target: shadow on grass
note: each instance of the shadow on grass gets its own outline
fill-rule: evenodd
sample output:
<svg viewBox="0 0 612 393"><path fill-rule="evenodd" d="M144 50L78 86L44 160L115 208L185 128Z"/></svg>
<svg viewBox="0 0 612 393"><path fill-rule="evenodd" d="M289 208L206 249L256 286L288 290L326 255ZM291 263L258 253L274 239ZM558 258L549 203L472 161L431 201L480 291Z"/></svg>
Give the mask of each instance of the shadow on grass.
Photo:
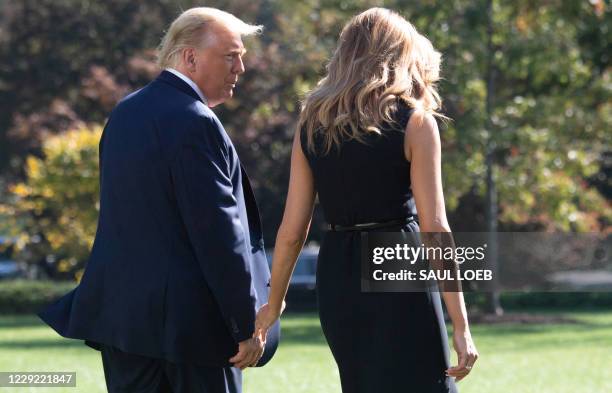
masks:
<svg viewBox="0 0 612 393"><path fill-rule="evenodd" d="M21 349L43 349L56 348L77 347L90 348L86 346L82 340L60 339L40 339L0 342L0 350Z"/></svg>
<svg viewBox="0 0 612 393"><path fill-rule="evenodd" d="M31 315L18 315L0 316L0 330L5 329L21 328L38 327L46 326L45 324L38 316L29 314Z"/></svg>
<svg viewBox="0 0 612 393"><path fill-rule="evenodd" d="M472 330L493 335L519 333L535 333L543 331L570 331L599 330L612 328L612 310L600 308L577 308L557 309L527 308L522 310L508 310L501 317L476 313L469 314ZM446 321L447 326L451 323ZM603 319L597 318L601 316Z"/></svg>
<svg viewBox="0 0 612 393"><path fill-rule="evenodd" d="M282 344L287 345L327 345L320 326L312 326L293 326L282 329L281 340Z"/></svg>
<svg viewBox="0 0 612 393"><path fill-rule="evenodd" d="M477 343L479 338L490 340L503 341L504 351L513 351L532 350L536 345L538 349L555 348L612 347L612 323L605 321L594 321L575 319L571 322L559 323L533 323L475 324L471 330Z"/></svg>
<svg viewBox="0 0 612 393"><path fill-rule="evenodd" d="M577 320L573 323L559 324L518 324L514 323L506 324L475 324L472 328L475 338L502 339L523 334L534 335L539 338L539 345L554 346L559 345L559 337L562 336L565 344L572 346L582 344L594 345L602 342L612 340L612 323L607 322L601 323ZM316 313L288 313L282 316L282 334L281 338L283 345L327 345ZM0 346L0 350L7 349L53 348L85 346L82 341L59 338L45 338L27 340L27 335L18 341L0 340ZM0 316L0 339L2 338L2 332L21 328L48 328L50 336L55 334L35 315ZM576 336L576 340L571 340L572 336Z"/></svg>
<svg viewBox="0 0 612 393"><path fill-rule="evenodd" d="M524 334L534 334L573 333L580 334L585 333L592 334L600 332L605 333L612 333L612 324L598 324L584 323L565 325L522 325L518 324L506 325L490 325L486 326L480 325L471 328L472 332L481 336L493 336L497 337L509 335Z"/></svg>
<svg viewBox="0 0 612 393"><path fill-rule="evenodd" d="M35 328L48 329L50 335L55 335L51 328L49 327L35 315L9 315L7 316L0 316L0 352L4 349L19 349L76 347L84 345L82 341L77 340L65 339L58 336L56 339L50 338L44 338L27 340L27 336L15 341L2 340L2 331L8 332L15 329L28 328ZM288 313L283 316L282 325L282 334L281 338L284 345L327 345L318 321L318 316L314 313Z"/></svg>
<svg viewBox="0 0 612 393"><path fill-rule="evenodd" d="M283 314L281 321L281 326L282 330L281 335L281 341L283 345L326 345L326 341L321 328L317 314L312 312L291 312Z"/></svg>

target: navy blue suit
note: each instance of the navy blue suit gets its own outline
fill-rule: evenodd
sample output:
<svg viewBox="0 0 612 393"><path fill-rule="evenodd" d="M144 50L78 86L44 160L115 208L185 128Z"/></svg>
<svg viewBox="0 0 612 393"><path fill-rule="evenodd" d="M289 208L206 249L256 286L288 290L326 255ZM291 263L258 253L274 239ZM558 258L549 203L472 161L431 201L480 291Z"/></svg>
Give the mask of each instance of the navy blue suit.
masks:
<svg viewBox="0 0 612 393"><path fill-rule="evenodd" d="M260 219L252 189L232 143L217 117L185 82L165 70L158 78L140 90L124 98L111 113L100 143L100 213L96 237L86 269L78 287L39 313L40 317L64 337L82 339L91 347L110 346L129 353L204 366L227 367L229 358L237 353L238 343L252 336L257 308L267 301L270 274L265 255ZM270 359L278 344L279 324L270 331L261 365Z"/></svg>

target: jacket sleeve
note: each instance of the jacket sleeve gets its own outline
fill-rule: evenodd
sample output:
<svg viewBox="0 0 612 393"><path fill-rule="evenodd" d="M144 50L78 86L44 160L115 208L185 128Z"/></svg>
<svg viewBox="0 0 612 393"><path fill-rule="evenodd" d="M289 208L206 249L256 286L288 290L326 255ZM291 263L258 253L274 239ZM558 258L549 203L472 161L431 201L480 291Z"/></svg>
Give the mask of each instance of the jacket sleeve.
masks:
<svg viewBox="0 0 612 393"><path fill-rule="evenodd" d="M239 208L233 192L230 170L230 151L223 137L224 132L220 123L214 118L200 117L196 129L189 133L178 149L171 165L171 170L178 206L191 243L207 284L219 306L224 319L234 339L239 342L250 338L254 330L255 312L255 292L253 288L250 269L250 252L245 233L239 214Z"/></svg>

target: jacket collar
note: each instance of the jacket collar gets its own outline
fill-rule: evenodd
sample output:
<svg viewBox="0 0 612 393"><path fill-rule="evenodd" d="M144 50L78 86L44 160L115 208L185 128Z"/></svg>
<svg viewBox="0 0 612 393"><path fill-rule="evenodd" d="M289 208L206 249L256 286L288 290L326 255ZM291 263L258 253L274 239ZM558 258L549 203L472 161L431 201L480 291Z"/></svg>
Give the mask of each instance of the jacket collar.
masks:
<svg viewBox="0 0 612 393"><path fill-rule="evenodd" d="M202 100L200 96L184 81L180 78L172 73L168 71L164 70L159 75L156 80L169 84L172 86L189 95L195 99L205 104Z"/></svg>

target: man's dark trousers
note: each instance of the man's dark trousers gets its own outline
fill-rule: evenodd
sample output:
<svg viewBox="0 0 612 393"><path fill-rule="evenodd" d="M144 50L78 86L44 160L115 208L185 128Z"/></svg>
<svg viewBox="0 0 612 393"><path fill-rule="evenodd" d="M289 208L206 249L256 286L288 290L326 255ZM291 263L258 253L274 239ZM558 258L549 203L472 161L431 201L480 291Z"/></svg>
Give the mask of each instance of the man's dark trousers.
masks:
<svg viewBox="0 0 612 393"><path fill-rule="evenodd" d="M240 369L233 367L213 367L195 366L187 364L178 364L159 359L130 354L108 346L102 346L101 351L106 382L109 393L190 393L194 392L209 393L241 393L242 373Z"/></svg>

